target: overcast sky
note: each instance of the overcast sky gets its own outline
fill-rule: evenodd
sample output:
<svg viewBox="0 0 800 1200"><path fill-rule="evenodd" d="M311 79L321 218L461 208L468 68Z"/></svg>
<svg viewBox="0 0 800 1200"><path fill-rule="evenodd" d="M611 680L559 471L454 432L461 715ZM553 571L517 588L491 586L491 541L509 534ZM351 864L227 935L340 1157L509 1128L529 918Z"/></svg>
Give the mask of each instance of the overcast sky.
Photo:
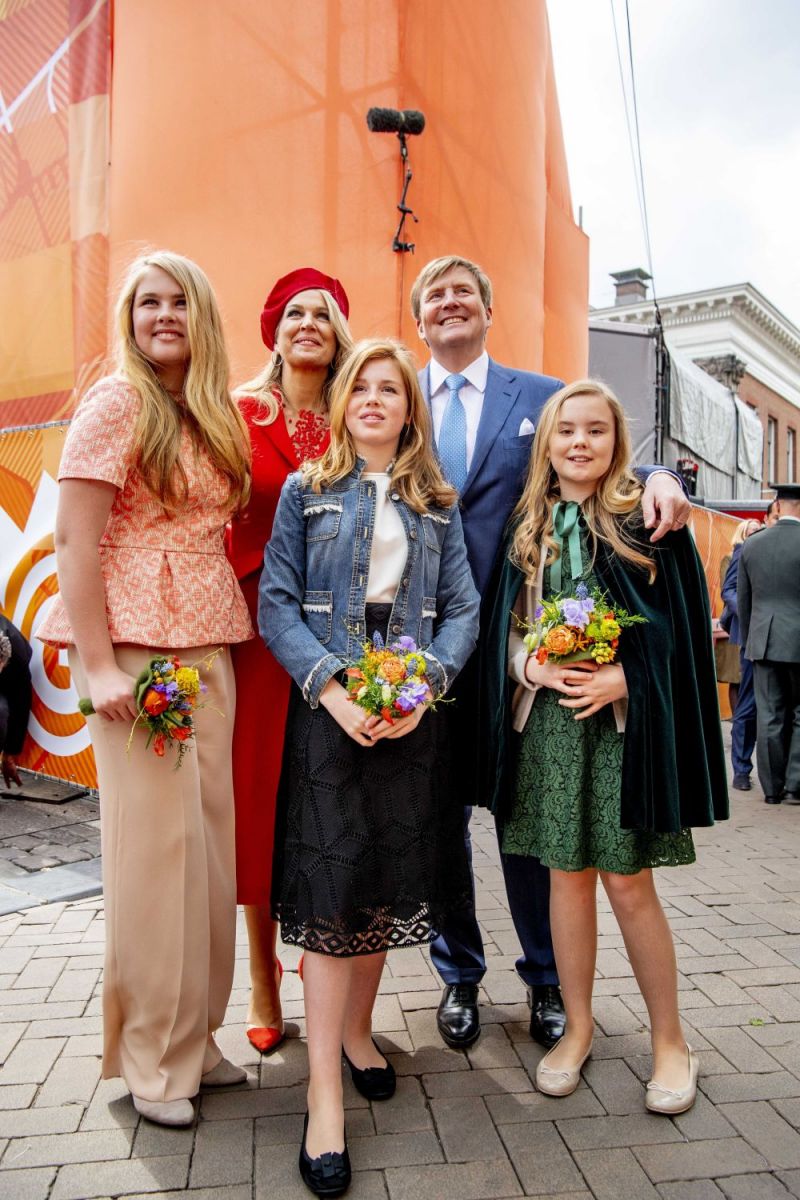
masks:
<svg viewBox="0 0 800 1200"><path fill-rule="evenodd" d="M749 281L800 327L800 0L629 0L640 128L656 288L661 295ZM610 0L548 0L554 59L575 212L583 205L583 225L591 241L590 301L595 307L614 303L609 272L647 264L625 117ZM613 0L624 63L627 72L624 0Z"/></svg>

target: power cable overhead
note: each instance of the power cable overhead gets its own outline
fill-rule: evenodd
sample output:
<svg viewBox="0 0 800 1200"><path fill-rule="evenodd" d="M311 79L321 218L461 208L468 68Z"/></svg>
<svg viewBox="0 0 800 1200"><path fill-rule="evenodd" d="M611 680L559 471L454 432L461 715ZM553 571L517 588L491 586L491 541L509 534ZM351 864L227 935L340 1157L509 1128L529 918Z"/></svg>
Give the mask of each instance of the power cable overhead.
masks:
<svg viewBox="0 0 800 1200"><path fill-rule="evenodd" d="M663 462L664 434L669 418L669 383L670 361L664 333L662 315L659 307L655 282L643 166L630 16L629 0L625 0L625 9L630 85L630 103L626 86L614 0L610 0L613 26L626 120L649 273L651 282L656 342L655 419L655 433L654 453L656 462ZM633 112L633 121L631 121L631 103Z"/></svg>
<svg viewBox="0 0 800 1200"><path fill-rule="evenodd" d="M611 12L629 144L633 164L636 189L649 272L652 281L653 301L657 308L656 293L649 222L644 177L632 41L629 5L629 0L625 0L626 31L628 48L630 99L626 85L625 73L614 0L610 0Z"/></svg>

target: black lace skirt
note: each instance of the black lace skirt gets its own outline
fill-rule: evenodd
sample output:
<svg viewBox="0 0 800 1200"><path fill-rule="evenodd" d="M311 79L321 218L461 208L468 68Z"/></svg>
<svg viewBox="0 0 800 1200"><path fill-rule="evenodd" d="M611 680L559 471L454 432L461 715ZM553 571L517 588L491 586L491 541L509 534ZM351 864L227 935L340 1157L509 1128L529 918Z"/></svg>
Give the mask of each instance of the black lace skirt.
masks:
<svg viewBox="0 0 800 1200"><path fill-rule="evenodd" d="M350 956L433 941L440 923L451 913L468 909L472 903L472 887L463 838L463 807L461 798L453 793L448 765L447 722L444 712L427 712L414 732L399 740L381 740L372 747L361 747L342 730L324 708L311 709L295 685L290 701L278 805L272 897L273 913L280 920L282 940L316 952ZM367 606L367 630L386 632L390 606Z"/></svg>

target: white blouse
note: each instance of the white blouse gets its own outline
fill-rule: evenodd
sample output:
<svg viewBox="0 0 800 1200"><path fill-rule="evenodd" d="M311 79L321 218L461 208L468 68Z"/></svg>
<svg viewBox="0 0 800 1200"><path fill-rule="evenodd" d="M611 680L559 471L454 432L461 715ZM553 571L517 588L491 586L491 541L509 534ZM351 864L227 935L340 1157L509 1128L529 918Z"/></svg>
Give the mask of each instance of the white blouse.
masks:
<svg viewBox="0 0 800 1200"><path fill-rule="evenodd" d="M364 473L363 478L372 482L376 487L375 513L369 573L366 596L366 602L376 604L390 604L394 601L408 554L408 545L404 526L395 504L390 498L391 477L387 472L377 473Z"/></svg>

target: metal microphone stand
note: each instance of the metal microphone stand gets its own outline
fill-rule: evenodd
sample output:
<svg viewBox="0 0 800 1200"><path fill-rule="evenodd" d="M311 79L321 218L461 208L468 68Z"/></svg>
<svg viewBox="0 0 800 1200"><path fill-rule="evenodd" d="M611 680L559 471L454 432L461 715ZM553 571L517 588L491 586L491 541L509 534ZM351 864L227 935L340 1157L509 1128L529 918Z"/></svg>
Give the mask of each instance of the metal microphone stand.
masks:
<svg viewBox="0 0 800 1200"><path fill-rule="evenodd" d="M409 163L406 136L400 130L397 134L400 144L401 161L405 169L402 193L397 208L401 214L392 244L393 251L401 253L414 252L415 244L401 239L404 225L407 216L411 216L414 222L418 224L418 218L406 203L408 189L413 176Z"/></svg>

